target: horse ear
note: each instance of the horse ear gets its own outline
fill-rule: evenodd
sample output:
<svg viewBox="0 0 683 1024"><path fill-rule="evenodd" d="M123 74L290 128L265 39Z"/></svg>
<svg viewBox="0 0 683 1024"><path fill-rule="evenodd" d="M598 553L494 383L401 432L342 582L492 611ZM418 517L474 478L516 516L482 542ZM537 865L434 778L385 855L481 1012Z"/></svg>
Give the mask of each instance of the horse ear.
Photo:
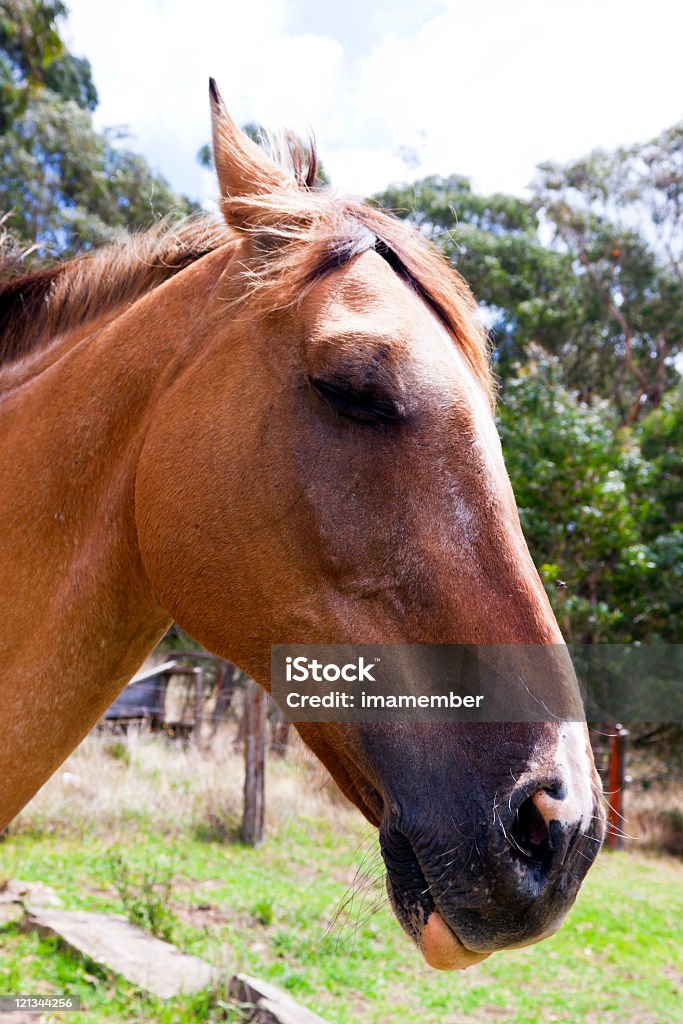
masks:
<svg viewBox="0 0 683 1024"><path fill-rule="evenodd" d="M292 187L292 183L285 173L274 164L259 147L240 130L229 115L213 78L209 82L211 107L213 155L219 183L221 208L227 224L239 230L256 230L267 225L272 218L272 204L259 204L258 197L265 198L280 190Z"/></svg>

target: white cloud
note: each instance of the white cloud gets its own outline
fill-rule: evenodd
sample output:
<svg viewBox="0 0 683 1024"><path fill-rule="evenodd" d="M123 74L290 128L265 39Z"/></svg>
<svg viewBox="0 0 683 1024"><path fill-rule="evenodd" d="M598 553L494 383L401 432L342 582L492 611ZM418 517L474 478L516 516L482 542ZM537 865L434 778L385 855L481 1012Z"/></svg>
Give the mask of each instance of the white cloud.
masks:
<svg viewBox="0 0 683 1024"><path fill-rule="evenodd" d="M100 96L97 125L126 124L131 128L134 145L179 188L198 191L203 179L195 160L198 148L209 139L208 77L214 76L238 123L253 120L276 124L290 124L300 130L325 120L332 123L343 51L340 45L331 39L308 34L288 35L283 28L286 9L281 0L251 0L246 4L217 4L206 0L119 0L115 10L88 0L70 0L69 38L74 50L90 58Z"/></svg>
<svg viewBox="0 0 683 1024"><path fill-rule="evenodd" d="M430 4L418 29L395 31L384 18L385 33L369 52L361 38L357 50L322 35L290 32L288 24L296 0L251 0L246 4L217 4L206 0L119 0L114 17L90 0L71 0L72 45L91 59L102 101L98 116L99 124L129 123L137 146L178 187L198 194L205 180L194 162L196 151L208 138L207 77L214 74L236 120L315 129L322 157L336 184L355 192L371 192L394 180L433 172L470 174L484 190L522 191L539 160L576 158L597 144L608 147L650 136L681 116L679 42L683 32L683 7L666 0L649 0L647 6L627 0L445 0L438 14ZM398 155L405 144L419 148L422 163L411 173Z"/></svg>
<svg viewBox="0 0 683 1024"><path fill-rule="evenodd" d="M681 116L679 41L683 27L682 8L665 0L654 0L646 6L615 0L576 0L572 2L475 0L446 0L446 10L410 37L389 37L362 59L356 95L357 117L366 128L374 123L380 135L407 141L424 131L426 140L421 171L457 172L473 174L482 188L521 191L531 176L536 163L546 158L567 159L580 156L598 144L608 147L650 136Z"/></svg>

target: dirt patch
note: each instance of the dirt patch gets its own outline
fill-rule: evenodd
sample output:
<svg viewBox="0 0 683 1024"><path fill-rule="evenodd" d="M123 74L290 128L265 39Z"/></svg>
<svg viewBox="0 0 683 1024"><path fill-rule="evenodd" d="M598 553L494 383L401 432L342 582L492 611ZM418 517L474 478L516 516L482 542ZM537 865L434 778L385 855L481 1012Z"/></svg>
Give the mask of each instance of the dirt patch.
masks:
<svg viewBox="0 0 683 1024"><path fill-rule="evenodd" d="M662 1024L662 1016L649 1009L632 1007L628 1014L628 1024ZM615 1012L594 1011L587 1014L584 1018L584 1024L624 1024L624 1018L623 1013ZM558 1017L557 1020L563 1024L574 1024L573 1018L567 1017Z"/></svg>
<svg viewBox="0 0 683 1024"><path fill-rule="evenodd" d="M204 903L191 906L177 907L175 911L177 917L197 929L205 928L210 929L234 920L234 916L227 913L216 906L208 903Z"/></svg>
<svg viewBox="0 0 683 1024"><path fill-rule="evenodd" d="M682 991L683 993L683 971L682 971L670 966L664 966L660 968L659 973L665 978L673 983L674 987Z"/></svg>
<svg viewBox="0 0 683 1024"><path fill-rule="evenodd" d="M0 1011L0 1024L41 1024L45 1019L40 1013L15 1011L5 1013Z"/></svg>
<svg viewBox="0 0 683 1024"><path fill-rule="evenodd" d="M225 879L207 879L200 881L194 881L185 877L177 877L173 879L172 887L174 891L180 892L185 891L207 891L225 888L226 883Z"/></svg>

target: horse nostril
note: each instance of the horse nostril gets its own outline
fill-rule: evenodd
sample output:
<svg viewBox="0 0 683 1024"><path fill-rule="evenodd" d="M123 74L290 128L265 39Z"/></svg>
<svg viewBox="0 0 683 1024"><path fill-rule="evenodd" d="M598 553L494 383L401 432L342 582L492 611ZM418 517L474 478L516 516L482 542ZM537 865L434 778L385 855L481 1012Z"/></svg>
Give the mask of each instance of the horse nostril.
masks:
<svg viewBox="0 0 683 1024"><path fill-rule="evenodd" d="M547 799L551 799L543 789L524 800L518 809L511 828L511 838L513 845L519 853L529 860L542 865L548 867L552 857L553 849L549 824L551 819L547 814L546 804L538 798L544 793Z"/></svg>

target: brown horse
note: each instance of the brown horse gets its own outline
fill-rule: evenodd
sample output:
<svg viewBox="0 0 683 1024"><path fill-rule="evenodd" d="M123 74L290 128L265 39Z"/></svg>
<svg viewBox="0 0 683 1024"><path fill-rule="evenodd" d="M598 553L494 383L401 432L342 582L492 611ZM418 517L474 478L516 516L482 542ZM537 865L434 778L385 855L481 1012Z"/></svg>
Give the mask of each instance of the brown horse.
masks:
<svg viewBox="0 0 683 1024"><path fill-rule="evenodd" d="M212 82L213 139L224 223L193 222L8 283L0 294L0 491L3 555L0 565L0 828L10 821L94 725L174 619L210 650L235 662L266 687L272 642L562 643L558 627L524 541L492 417L492 388L485 342L467 286L414 229L373 209L314 188L315 162L284 169L234 127ZM599 846L602 832L599 787L584 725L357 725L301 725L304 740L328 767L340 787L379 830L392 900L400 921L433 966L465 967L498 949L536 941L559 927Z"/></svg>

